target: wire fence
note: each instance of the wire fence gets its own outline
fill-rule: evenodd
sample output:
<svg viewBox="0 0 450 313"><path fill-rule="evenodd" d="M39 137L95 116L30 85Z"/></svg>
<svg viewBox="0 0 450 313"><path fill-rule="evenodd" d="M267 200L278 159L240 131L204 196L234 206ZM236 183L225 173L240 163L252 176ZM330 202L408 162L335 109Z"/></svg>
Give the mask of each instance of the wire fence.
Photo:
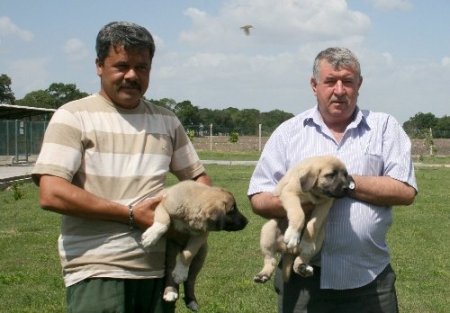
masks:
<svg viewBox="0 0 450 313"><path fill-rule="evenodd" d="M11 120L0 120L0 155L5 156L12 156L11 163L27 162L30 155L34 155L39 153L46 128L49 121Z"/></svg>
<svg viewBox="0 0 450 313"><path fill-rule="evenodd" d="M228 152L233 151L261 151L274 128L260 124L256 127L249 128L245 126L241 128L232 128L221 125L215 125L211 124L206 126L202 125L185 125L186 131L196 149L204 150ZM30 157L39 154L48 121L34 121L22 119L20 120L0 120L0 156L3 160L7 160L12 163L28 162ZM450 155L450 139L428 138L422 139L412 139L412 151L414 155Z"/></svg>
<svg viewBox="0 0 450 313"><path fill-rule="evenodd" d="M261 151L263 145L267 139L267 136L263 137L263 130L267 135L271 130L263 128L261 124L255 129L251 129L248 127L236 128L232 128L220 125L215 125L211 124L207 126L199 125L189 125L185 126L186 132L196 148L199 149L223 151L244 151L248 150ZM18 120L0 120L0 156L2 160L12 163L28 162L30 157L39 154L43 140L48 121L35 121L24 119ZM254 136L248 136L248 134L258 134L256 141Z"/></svg>

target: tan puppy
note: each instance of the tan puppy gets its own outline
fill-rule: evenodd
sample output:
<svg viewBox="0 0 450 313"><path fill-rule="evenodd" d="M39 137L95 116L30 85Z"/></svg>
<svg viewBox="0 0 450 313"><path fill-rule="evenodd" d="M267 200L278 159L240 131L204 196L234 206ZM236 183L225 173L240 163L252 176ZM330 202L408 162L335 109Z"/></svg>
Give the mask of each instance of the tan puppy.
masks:
<svg viewBox="0 0 450 313"><path fill-rule="evenodd" d="M277 252L285 253L282 266L284 281L288 280L290 275L292 266L295 272L303 276L309 276L313 275L313 269L309 264L310 260L321 248L324 239L326 218L335 198L339 198L345 196L349 187L349 177L345 166L338 158L331 156L320 156L306 159L296 166L290 169L279 182L273 194L279 196L283 206L287 213L287 219L271 219L262 227L260 241L261 249L264 256L264 267L254 278L255 282L263 283L270 279L275 269L277 263L275 257ZM306 212L302 207L302 203L314 203L314 209L310 212Z"/></svg>
<svg viewBox="0 0 450 313"><path fill-rule="evenodd" d="M142 234L142 243L144 247L152 246L170 229L168 236L166 263L167 267L166 284L163 298L170 302L176 301L178 297L178 285L184 281L186 305L192 310L198 310L198 304L196 300L194 291L195 279L202 266L207 254L207 239L209 231L235 231L242 230L249 221L239 212L233 195L229 192L222 188L209 186L193 181L182 181L168 188L163 191L164 197L155 210L154 224Z"/></svg>

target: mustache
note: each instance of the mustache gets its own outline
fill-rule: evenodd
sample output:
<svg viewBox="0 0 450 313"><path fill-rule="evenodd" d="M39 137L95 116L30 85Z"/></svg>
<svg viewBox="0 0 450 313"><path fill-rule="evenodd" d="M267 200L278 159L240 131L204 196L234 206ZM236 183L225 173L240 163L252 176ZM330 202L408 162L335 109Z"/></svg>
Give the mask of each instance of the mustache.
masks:
<svg viewBox="0 0 450 313"><path fill-rule="evenodd" d="M331 102L344 102L348 103L348 101L349 99L345 96L341 97L333 97L331 100Z"/></svg>
<svg viewBox="0 0 450 313"><path fill-rule="evenodd" d="M122 83L120 86L120 88L135 89L136 89L140 90L141 88L140 84L139 84L135 82L125 82L127 83Z"/></svg>

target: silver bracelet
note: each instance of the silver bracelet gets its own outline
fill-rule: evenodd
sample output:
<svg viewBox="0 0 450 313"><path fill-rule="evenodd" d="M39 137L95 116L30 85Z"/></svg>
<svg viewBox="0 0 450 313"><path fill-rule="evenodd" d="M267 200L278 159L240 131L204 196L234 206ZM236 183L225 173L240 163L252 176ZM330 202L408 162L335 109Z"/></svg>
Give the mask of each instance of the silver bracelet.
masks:
<svg viewBox="0 0 450 313"><path fill-rule="evenodd" d="M132 205L128 205L128 218L129 226L130 230L133 230L135 227L134 215L133 211L133 207Z"/></svg>

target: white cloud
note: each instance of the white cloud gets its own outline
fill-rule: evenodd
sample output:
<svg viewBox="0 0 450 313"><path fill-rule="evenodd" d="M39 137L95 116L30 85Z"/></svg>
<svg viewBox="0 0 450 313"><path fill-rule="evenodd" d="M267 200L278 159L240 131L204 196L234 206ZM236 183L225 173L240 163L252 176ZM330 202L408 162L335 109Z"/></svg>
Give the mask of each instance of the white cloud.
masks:
<svg viewBox="0 0 450 313"><path fill-rule="evenodd" d="M318 1L309 0L287 1L249 0L229 0L224 4L215 16L196 8L189 8L183 13L192 20L189 29L182 31L179 38L183 48L181 53L159 54L155 61L152 73L152 80L148 97L153 98L161 98L169 95L177 101L188 99L195 105L200 107L219 108L230 106L246 108L256 108L262 111L271 110L275 107L289 112L297 113L314 105L315 101L309 85L313 60L319 50L329 46L341 45L357 49L361 47L364 37L370 26L370 20L366 15L349 9L345 0L327 0L327 7ZM245 35L240 27L249 23L254 26L249 37Z"/></svg>
<svg viewBox="0 0 450 313"><path fill-rule="evenodd" d="M13 73L11 76L13 88L16 98L20 98L24 97L27 93L41 89L48 88L49 84L49 75L47 67L48 65L48 60L44 58L37 58L35 59L24 59L15 61L10 64L10 68L8 72Z"/></svg>
<svg viewBox="0 0 450 313"><path fill-rule="evenodd" d="M12 21L9 17L5 16L1 16L0 19L0 37L16 37L21 39L25 41L31 41L34 37L33 33L27 30L22 29L12 22Z"/></svg>
<svg viewBox="0 0 450 313"><path fill-rule="evenodd" d="M275 108L296 114L313 106L316 102L309 85L313 60L319 51L330 46L346 46L353 50L360 59L364 81L359 102L363 108L390 113L402 123L419 111L431 110L438 116L448 111L446 105L450 92L445 86L447 71L442 71L442 65L450 67L450 57L442 59L441 64L421 59L411 59L390 51L381 51L366 45L365 38L370 27L370 19L364 14L348 9L346 0L327 1L327 6L316 0L287 1L249 0L230 0L214 15L195 8L188 9L184 13L191 19L191 26L181 33L180 40L183 45L182 52L159 55L152 71L152 82L148 97L155 98L170 97L177 101L189 99L193 104L202 108L219 109L231 106L241 108L255 108L265 112ZM393 1L391 9L409 9L409 1ZM250 36L246 36L239 27L248 24L253 25ZM434 78L435 83L430 83L429 77Z"/></svg>
<svg viewBox="0 0 450 313"><path fill-rule="evenodd" d="M365 72L363 85L360 91L359 103L363 107L378 111L386 112L391 114L401 122L405 121L419 112L432 112L437 116L442 116L448 113L448 100L450 97L450 91L447 87L448 78L448 71L442 69L442 65L437 62L421 59L417 59L409 60L392 58L390 62L384 55L376 56L376 52L369 52L365 51L362 58L362 70Z"/></svg>
<svg viewBox="0 0 450 313"><path fill-rule="evenodd" d="M347 38L364 36L370 26L370 20L368 16L360 12L350 10L345 0L329 0L325 6L321 1L303 0L277 1L257 0L231 0L224 5L217 16L212 16L196 8L190 8L184 12L192 21L191 29L183 31L180 36L180 40L194 45L203 45L211 50L232 51L237 51L253 43L272 47L277 44L292 45L302 45L306 41L339 40ZM249 23L254 26L250 36L245 36L240 27Z"/></svg>
<svg viewBox="0 0 450 313"><path fill-rule="evenodd" d="M441 64L444 66L449 66L450 68L450 57L444 57L443 59L442 57Z"/></svg>
<svg viewBox="0 0 450 313"><path fill-rule="evenodd" d="M383 54L382 52L382 55L385 59L387 64L390 65L393 63L393 58L392 54L388 52L384 52Z"/></svg>
<svg viewBox="0 0 450 313"><path fill-rule="evenodd" d="M85 44L79 39L75 38L70 39L65 42L63 49L69 60L74 61L85 60L89 55L88 49L87 49Z"/></svg>
<svg viewBox="0 0 450 313"><path fill-rule="evenodd" d="M413 5L410 0L372 0L374 6L377 8L385 10L400 10L404 11L409 10L413 8Z"/></svg>

